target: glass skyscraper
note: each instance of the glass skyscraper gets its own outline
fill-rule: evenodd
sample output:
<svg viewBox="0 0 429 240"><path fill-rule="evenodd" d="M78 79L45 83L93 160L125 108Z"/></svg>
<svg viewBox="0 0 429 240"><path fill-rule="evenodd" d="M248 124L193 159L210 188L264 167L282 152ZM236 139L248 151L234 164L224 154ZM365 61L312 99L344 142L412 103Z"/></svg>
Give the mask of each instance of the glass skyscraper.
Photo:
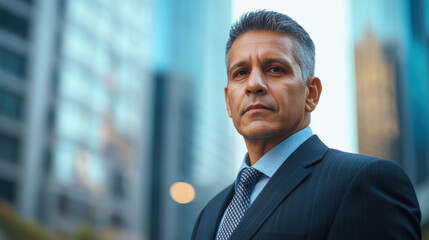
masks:
<svg viewBox="0 0 429 240"><path fill-rule="evenodd" d="M241 159L233 159L235 151L233 126L227 115L223 92L227 79L224 58L224 50L230 23L230 1L215 1L129 0L120 2L109 0L26 0L16 1L0 0L0 198L7 201L22 218L38 223L59 238L69 238L82 223L100 231L103 239L188 239L198 214L207 201L235 179L236 167ZM187 182L196 193L188 204L178 203L169 190L175 182Z"/></svg>
<svg viewBox="0 0 429 240"><path fill-rule="evenodd" d="M152 199L148 206L152 221L149 227L150 239L189 239L193 226L200 211L210 198L234 181L238 163L242 159L234 159L235 147L234 135L235 131L227 114L223 88L227 85L224 51L231 19L230 1L203 1L187 0L183 1L161 0L156 2L157 7L155 53L154 53L156 77L153 90L155 106L153 113L153 137L150 181ZM187 182L195 188L195 197L191 203L183 204L173 201L168 190L176 182Z"/></svg>
<svg viewBox="0 0 429 240"><path fill-rule="evenodd" d="M28 123L34 119L28 116L27 110L31 105L33 97L28 94L33 77L30 67L31 57L31 53L34 49L37 43L31 33L35 27L33 22L30 17L34 11L32 1L0 1L0 196L10 204L17 207L20 205L19 197L20 193L20 187L25 178L20 173L26 164L24 151L29 148L26 140L29 133L22 128Z"/></svg>
<svg viewBox="0 0 429 240"><path fill-rule="evenodd" d="M60 238L70 237L81 223L101 231L102 239L189 239L197 215L210 198L234 181L240 159L236 159L235 131L226 111L223 89L227 82L224 54L231 18L231 2L226 0L215 1L133 0L120 1L106 0L0 0L0 199L6 202L23 218L38 223ZM351 0L354 51L359 152L394 160L404 167L416 188L423 215L424 232L429 230L429 60L429 2L424 0ZM188 188L172 189L183 181ZM181 202L176 193L184 195L188 200Z"/></svg>
<svg viewBox="0 0 429 240"><path fill-rule="evenodd" d="M153 10L150 1L125 1L118 4L114 1L73 1L62 2L60 19L61 27L58 37L59 45L57 54L56 71L53 75L55 98L52 108L55 113L52 134L55 139L52 155L52 170L56 184L51 188L55 196L51 201L61 206L59 215L47 216L50 224L81 217L72 214L84 213L91 224L129 230L132 235L140 235L142 216L141 208L143 192L144 160L147 160L145 138L149 132L145 114L150 108L150 96L144 91L151 87L151 70L150 47L153 43L151 31ZM72 211L79 207L81 211Z"/></svg>
<svg viewBox="0 0 429 240"><path fill-rule="evenodd" d="M153 81L151 52L153 43L153 3L149 1L98 1L64 0L50 1L40 0L14 1L0 0L0 183L0 197L10 203L20 215L29 220L39 222L57 236L64 238L71 235L79 225L86 224L111 236L113 231L119 239L139 239L146 234L142 227L148 219L143 207L146 200L144 178L149 170L145 165L149 157L149 123L152 96L147 92Z"/></svg>
<svg viewBox="0 0 429 240"><path fill-rule="evenodd" d="M352 1L355 49L355 59L359 144L359 152L391 159L396 161L402 165L409 175L417 190L423 216L423 224L429 227L429 90L429 2L422 0L397 0L391 1L380 0L376 1Z"/></svg>

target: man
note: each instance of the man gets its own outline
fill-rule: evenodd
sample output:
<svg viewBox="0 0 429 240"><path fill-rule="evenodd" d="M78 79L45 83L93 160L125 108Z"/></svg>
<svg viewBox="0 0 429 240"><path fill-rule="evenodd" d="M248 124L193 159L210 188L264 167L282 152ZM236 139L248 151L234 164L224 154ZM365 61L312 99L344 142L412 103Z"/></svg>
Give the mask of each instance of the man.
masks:
<svg viewBox="0 0 429 240"><path fill-rule="evenodd" d="M237 131L243 136L248 150L235 182L212 199L202 211L195 225L192 239L342 239L421 239L420 221L421 214L414 190L404 171L392 161L330 149L322 143L309 127L311 113L317 106L322 88L320 79L314 76L314 44L306 31L288 16L274 12L262 10L247 13L232 27L226 49L228 84L225 90L227 109Z"/></svg>

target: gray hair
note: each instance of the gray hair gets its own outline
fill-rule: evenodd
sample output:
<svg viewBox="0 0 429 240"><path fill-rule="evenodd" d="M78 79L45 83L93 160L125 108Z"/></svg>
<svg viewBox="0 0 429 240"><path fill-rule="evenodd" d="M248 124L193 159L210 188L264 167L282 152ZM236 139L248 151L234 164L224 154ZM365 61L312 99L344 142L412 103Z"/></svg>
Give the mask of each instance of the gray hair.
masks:
<svg viewBox="0 0 429 240"><path fill-rule="evenodd" d="M231 26L229 37L226 46L226 64L228 68L230 50L233 43L238 37L249 31L261 31L266 30L289 35L293 37L295 43L294 56L295 59L301 67L302 76L305 83L309 77L314 76L315 62L315 47L313 42L309 35L298 23L288 16L284 14L272 11L262 10L257 10L243 14L238 21Z"/></svg>

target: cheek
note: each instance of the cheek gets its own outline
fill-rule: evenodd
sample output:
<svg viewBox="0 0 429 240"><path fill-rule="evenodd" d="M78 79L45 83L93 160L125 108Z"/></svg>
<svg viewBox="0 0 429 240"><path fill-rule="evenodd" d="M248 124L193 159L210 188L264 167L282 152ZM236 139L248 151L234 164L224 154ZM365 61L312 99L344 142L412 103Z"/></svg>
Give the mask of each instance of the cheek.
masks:
<svg viewBox="0 0 429 240"><path fill-rule="evenodd" d="M229 106L231 110L232 114L233 115L237 115L239 111L241 103L241 98L235 91L231 91L229 95L228 96L229 102Z"/></svg>
<svg viewBox="0 0 429 240"><path fill-rule="evenodd" d="M299 113L304 111L305 109L305 97L301 90L296 88L294 89L287 89L283 95L281 99L282 103L279 103L280 111L282 111L290 114L286 114L286 115L290 115L292 113Z"/></svg>

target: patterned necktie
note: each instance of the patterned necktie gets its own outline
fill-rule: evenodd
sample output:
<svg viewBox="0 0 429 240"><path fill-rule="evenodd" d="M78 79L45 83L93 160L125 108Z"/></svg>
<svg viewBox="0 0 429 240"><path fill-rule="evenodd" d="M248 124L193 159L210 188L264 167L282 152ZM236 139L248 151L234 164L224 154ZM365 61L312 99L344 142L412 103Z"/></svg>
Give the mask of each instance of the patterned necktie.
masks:
<svg viewBox="0 0 429 240"><path fill-rule="evenodd" d="M241 173L239 181L237 185L236 190L231 202L228 207L223 221L220 227L218 235L216 240L227 240L238 225L241 219L245 213L249 206L250 195L256 183L259 179L261 177L262 173L255 169L251 167L249 168L245 168Z"/></svg>

